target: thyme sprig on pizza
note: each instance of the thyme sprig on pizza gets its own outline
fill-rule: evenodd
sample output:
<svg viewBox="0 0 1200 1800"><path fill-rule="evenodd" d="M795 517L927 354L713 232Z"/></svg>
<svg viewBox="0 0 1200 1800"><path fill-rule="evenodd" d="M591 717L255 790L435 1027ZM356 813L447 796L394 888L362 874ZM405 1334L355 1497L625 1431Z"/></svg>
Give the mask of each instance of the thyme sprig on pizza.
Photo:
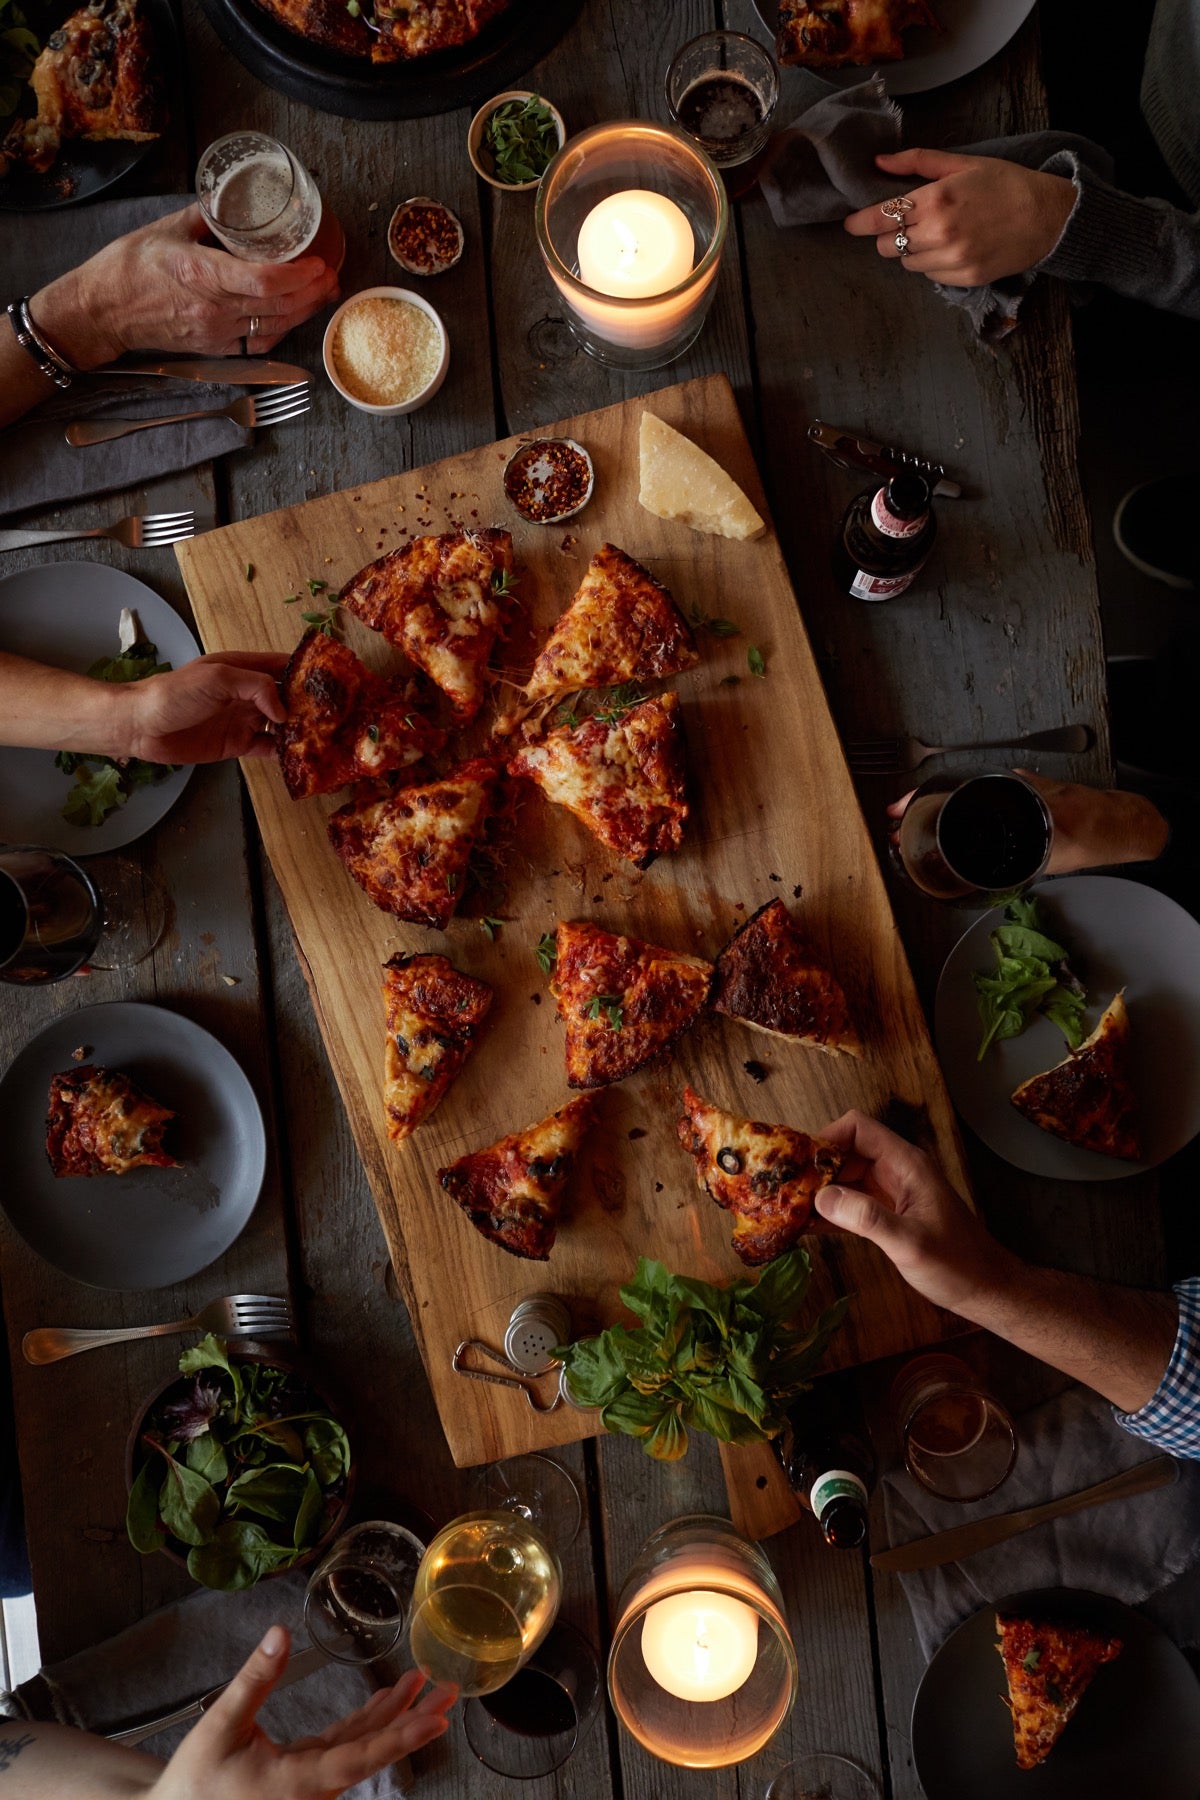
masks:
<svg viewBox="0 0 1200 1800"><path fill-rule="evenodd" d="M740 1444L770 1441L782 1428L785 1413L797 1395L809 1388L850 1303L844 1296L809 1324L802 1316L811 1277L811 1261L806 1249L798 1248L774 1260L757 1281L744 1279L719 1286L673 1274L658 1262L641 1257L633 1280L619 1291L623 1303L641 1321L634 1330L620 1324L554 1352L565 1363L571 1396L583 1405L601 1407L605 1429L639 1438L648 1456L672 1462L687 1453L689 1429L700 1429L725 1442Z"/></svg>

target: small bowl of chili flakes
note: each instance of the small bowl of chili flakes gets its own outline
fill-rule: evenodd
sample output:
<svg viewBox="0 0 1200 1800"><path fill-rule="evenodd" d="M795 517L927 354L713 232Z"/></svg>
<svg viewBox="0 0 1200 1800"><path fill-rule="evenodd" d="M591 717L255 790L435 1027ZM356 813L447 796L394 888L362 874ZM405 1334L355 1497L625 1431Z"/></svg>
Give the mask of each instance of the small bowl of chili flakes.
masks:
<svg viewBox="0 0 1200 1800"><path fill-rule="evenodd" d="M455 266L462 257L465 240L464 230L457 216L445 205L427 196L415 196L400 203L393 212L388 231L388 246L392 257L407 274L424 277L438 275Z"/></svg>
<svg viewBox="0 0 1200 1800"><path fill-rule="evenodd" d="M520 445L506 464L503 479L506 496L522 517L536 524L556 525L580 512L592 497L595 477L592 460L586 449L574 440L566 438L539 438Z"/></svg>

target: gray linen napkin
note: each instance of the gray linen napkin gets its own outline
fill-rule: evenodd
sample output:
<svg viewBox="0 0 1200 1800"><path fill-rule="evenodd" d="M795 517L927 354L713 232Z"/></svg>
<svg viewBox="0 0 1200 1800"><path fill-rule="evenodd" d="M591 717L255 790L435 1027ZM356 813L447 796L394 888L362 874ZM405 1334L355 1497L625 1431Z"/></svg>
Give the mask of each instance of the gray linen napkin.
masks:
<svg viewBox="0 0 1200 1800"><path fill-rule="evenodd" d="M808 90L819 97L786 129L774 137L760 181L775 224L789 226L835 222L860 209L925 184L917 180L886 175L875 166L875 156L903 148L903 112L888 95L883 77L877 74L861 84L838 90L809 76ZM1107 179L1112 175L1112 159L1100 146L1075 134L1045 131L955 147L959 153L1003 158L1030 168L1041 168L1056 152L1071 149L1085 166ZM967 311L978 334L987 341L997 341L1015 326L1021 299L1035 277L1028 272L982 287L964 288L933 284L944 300Z"/></svg>
<svg viewBox="0 0 1200 1800"><path fill-rule="evenodd" d="M1200 1463L1181 1462L1176 1484L1056 1519L956 1564L900 1575L924 1655L928 1658L956 1625L985 1605L1015 1591L1066 1586L1097 1591L1140 1607L1184 1647L1200 1642ZM1005 1513L1079 1491L1160 1453L1116 1425L1109 1404L1086 1389L1072 1388L1017 1420L1021 1447L1012 1476L994 1496L972 1508L936 1499L902 1470L887 1474L882 1487L889 1542L895 1546L974 1519Z"/></svg>
<svg viewBox="0 0 1200 1800"><path fill-rule="evenodd" d="M0 516L129 487L194 466L248 443L251 432L225 419L165 427L95 446L74 449L64 441L65 424L76 418L143 417L222 406L238 396L239 389L187 380L83 377L0 434ZM83 261L117 237L188 205L189 195L171 195L125 199L59 211L8 217L0 224L0 270L3 274L3 303L13 296L28 294Z"/></svg>
<svg viewBox="0 0 1200 1800"><path fill-rule="evenodd" d="M268 1580L244 1592L227 1594L201 1590L158 1610L106 1642L43 1671L8 1695L0 1693L0 1718L54 1720L103 1733L180 1707L234 1674L272 1623L282 1623L291 1630L294 1649L308 1643L301 1621L306 1580L303 1575L291 1574ZM306 1679L271 1697L258 1716L275 1741L291 1741L317 1732L363 1704L376 1689L368 1671L331 1662ZM357 1800L393 1800L407 1791L404 1763L346 1790ZM168 1758L188 1729L178 1727L146 1740L145 1749Z"/></svg>

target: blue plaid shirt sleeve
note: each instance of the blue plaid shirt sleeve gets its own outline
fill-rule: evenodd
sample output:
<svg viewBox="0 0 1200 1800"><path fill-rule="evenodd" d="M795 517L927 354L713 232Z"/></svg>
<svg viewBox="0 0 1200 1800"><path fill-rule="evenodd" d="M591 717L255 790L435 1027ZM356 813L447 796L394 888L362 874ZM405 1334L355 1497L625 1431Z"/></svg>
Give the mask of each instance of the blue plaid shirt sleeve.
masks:
<svg viewBox="0 0 1200 1800"><path fill-rule="evenodd" d="M1174 1286L1179 1306L1178 1330L1172 1355L1159 1387L1149 1401L1136 1413L1113 1412L1117 1423L1126 1430L1153 1443L1157 1448L1184 1459L1200 1460L1200 1277L1193 1277Z"/></svg>

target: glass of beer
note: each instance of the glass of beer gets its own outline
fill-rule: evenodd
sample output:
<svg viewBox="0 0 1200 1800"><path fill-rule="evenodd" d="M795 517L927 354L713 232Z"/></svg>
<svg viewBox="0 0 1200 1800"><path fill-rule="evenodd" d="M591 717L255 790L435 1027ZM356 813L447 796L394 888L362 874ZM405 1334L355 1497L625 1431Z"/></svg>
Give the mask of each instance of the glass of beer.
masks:
<svg viewBox="0 0 1200 1800"><path fill-rule="evenodd" d="M1053 831L1052 818L1039 792L1024 778L1007 770L967 776L942 774L932 778L915 791L892 838L893 857L901 872L922 892L941 901L962 904L998 905L1022 891L1044 871L1050 854Z"/></svg>
<svg viewBox="0 0 1200 1800"><path fill-rule="evenodd" d="M936 1353L916 1358L901 1369L893 1384L891 1402L901 1434L906 1467L915 1480L937 1497L966 1503L977 1501L996 1491L1010 1475L1017 1457L1017 1433L1009 1412L982 1386L966 1362L951 1355Z"/></svg>
<svg viewBox="0 0 1200 1800"><path fill-rule="evenodd" d="M768 140L780 90L779 68L767 50L752 37L735 31L719 30L700 35L683 45L673 58L665 75L665 92L671 119L698 144L720 171L731 198L745 194L755 183Z"/></svg>
<svg viewBox="0 0 1200 1800"><path fill-rule="evenodd" d="M321 255L333 268L339 269L345 253L344 237L338 219L323 209L320 193L310 174L284 144L256 131L236 131L213 142L201 156L196 175L197 199L209 230L229 252L247 261L286 262L305 254Z"/></svg>
<svg viewBox="0 0 1200 1800"><path fill-rule="evenodd" d="M415 1578L426 1547L411 1531L387 1521L375 1520L359 1524L341 1535L314 1571L308 1583L304 1604L304 1620L311 1642L336 1661L367 1665L389 1653L399 1642L407 1622Z"/></svg>

